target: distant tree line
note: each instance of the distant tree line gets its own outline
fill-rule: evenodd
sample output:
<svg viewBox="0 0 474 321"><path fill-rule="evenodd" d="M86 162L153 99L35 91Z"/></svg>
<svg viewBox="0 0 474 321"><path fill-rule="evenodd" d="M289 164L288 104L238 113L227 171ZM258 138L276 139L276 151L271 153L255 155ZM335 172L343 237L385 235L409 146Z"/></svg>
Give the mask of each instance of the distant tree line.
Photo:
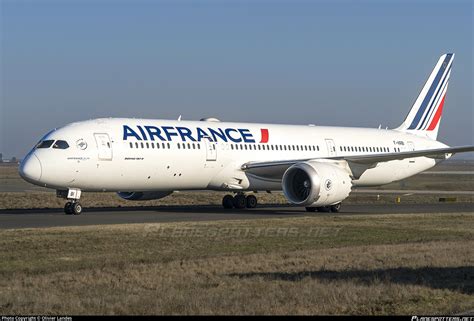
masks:
<svg viewBox="0 0 474 321"><path fill-rule="evenodd" d="M12 159L5 159L4 160L3 155L4 154L0 153L0 163L18 163L18 159L15 157L10 158Z"/></svg>

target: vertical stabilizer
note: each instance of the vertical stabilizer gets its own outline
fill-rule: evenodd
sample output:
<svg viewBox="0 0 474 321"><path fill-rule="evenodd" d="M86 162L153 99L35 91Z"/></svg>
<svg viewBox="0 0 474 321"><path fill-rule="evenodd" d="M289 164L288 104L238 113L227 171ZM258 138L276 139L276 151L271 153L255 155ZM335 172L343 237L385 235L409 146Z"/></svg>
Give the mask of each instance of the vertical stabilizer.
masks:
<svg viewBox="0 0 474 321"><path fill-rule="evenodd" d="M448 53L440 57L437 63L420 93L403 123L397 130L409 132L421 136L428 137L435 140L437 136L449 81L452 65L454 58L454 53Z"/></svg>

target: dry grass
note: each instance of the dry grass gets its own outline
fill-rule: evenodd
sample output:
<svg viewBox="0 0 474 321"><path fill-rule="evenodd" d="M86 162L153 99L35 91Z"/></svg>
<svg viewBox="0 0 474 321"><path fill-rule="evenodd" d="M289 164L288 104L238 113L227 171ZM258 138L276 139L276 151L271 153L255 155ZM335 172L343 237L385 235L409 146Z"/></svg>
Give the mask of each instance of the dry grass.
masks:
<svg viewBox="0 0 474 321"><path fill-rule="evenodd" d="M2 252L2 264L0 268L0 314L283 314L442 314L457 313L474 308L474 213L459 214L354 216L335 216L216 222L147 224L0 231L0 248Z"/></svg>

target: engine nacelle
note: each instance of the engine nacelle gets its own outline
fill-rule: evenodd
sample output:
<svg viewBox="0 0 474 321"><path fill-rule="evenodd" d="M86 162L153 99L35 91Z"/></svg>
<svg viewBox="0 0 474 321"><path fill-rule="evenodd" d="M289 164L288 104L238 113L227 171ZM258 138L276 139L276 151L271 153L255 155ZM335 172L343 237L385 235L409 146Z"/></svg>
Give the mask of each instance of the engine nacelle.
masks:
<svg viewBox="0 0 474 321"><path fill-rule="evenodd" d="M283 176L282 183L282 188L285 196L291 204L303 206L326 206L336 204L347 198L351 190L352 185L352 181L349 175L344 169L340 168L336 165L329 163L314 161L298 163L288 168Z"/></svg>
<svg viewBox="0 0 474 321"><path fill-rule="evenodd" d="M154 191L150 192L118 192L117 195L122 198L126 200L138 201L149 200L154 200L163 198L171 194L173 192L171 191Z"/></svg>

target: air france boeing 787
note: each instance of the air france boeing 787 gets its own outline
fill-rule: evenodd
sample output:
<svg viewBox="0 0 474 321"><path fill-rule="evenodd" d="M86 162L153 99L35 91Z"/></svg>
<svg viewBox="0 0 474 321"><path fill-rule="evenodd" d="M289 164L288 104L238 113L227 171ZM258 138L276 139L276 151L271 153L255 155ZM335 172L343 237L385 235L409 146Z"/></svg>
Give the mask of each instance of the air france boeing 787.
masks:
<svg viewBox="0 0 474 321"><path fill-rule="evenodd" d="M222 203L225 208L254 208L257 204L256 196L247 192L282 190L289 203L305 207L309 211L339 211L341 203L355 186L377 186L401 180L426 170L455 153L474 151L474 146L450 147L436 140L451 72L454 54L445 54L440 58L403 123L397 129L330 127L221 122L213 118L196 121L182 121L123 118L97 119L72 123L47 133L22 161L19 172L25 180L34 184L57 190L57 195L66 199L65 212L69 214L80 214L83 208L79 202L82 191L113 191L126 200L142 200L159 199L179 190L214 190L232 193L224 197Z"/></svg>

